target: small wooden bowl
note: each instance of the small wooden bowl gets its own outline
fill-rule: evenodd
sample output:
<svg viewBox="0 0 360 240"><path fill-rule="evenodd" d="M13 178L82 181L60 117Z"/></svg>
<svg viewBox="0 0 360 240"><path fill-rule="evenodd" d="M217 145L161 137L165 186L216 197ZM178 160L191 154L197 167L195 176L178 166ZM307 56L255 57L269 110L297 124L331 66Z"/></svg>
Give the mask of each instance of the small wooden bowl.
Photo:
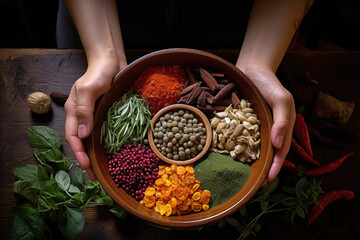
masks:
<svg viewBox="0 0 360 240"><path fill-rule="evenodd" d="M173 112L179 110L187 110L193 114L197 118L199 122L203 123L206 130L206 139L205 144L202 151L197 154L196 157L190 159L184 160L174 160L166 157L159 151L155 145L153 137L153 131L149 128L148 132L148 136L149 144L153 152L162 160L170 164L181 165L187 165L195 162L205 155L209 148L211 144L212 138L212 131L210 123L207 117L198 109L192 106L184 104L174 104L163 108L154 116L152 120L152 124L155 125L159 118L164 115L168 112L172 111Z"/></svg>
<svg viewBox="0 0 360 240"><path fill-rule="evenodd" d="M235 213L251 199L261 186L268 174L273 157L273 147L271 143L270 134L272 123L272 115L268 106L262 95L252 82L237 68L231 63L213 54L201 50L177 48L179 49L167 49L154 52L146 55L133 62L115 76L114 83L111 88L103 97L96 107L94 118L94 124L92 133L86 141L88 154L91 162L92 167L99 181L104 189L115 202L132 215L151 224L169 228L182 229L194 228L215 223ZM225 73L227 77L237 85L237 89L242 97L246 99L253 104L253 108L261 124L260 135L261 133L261 151L260 158L251 165L251 172L248 180L242 189L228 201L224 203L205 211L178 216L162 216L153 210L142 205L122 189L117 187L110 175L108 169L108 163L106 151L100 142L101 132L101 127L105 116L108 110L117 99L130 90L134 82L146 68L162 65L174 65L175 63L181 66L188 65L194 67L200 67Z"/></svg>

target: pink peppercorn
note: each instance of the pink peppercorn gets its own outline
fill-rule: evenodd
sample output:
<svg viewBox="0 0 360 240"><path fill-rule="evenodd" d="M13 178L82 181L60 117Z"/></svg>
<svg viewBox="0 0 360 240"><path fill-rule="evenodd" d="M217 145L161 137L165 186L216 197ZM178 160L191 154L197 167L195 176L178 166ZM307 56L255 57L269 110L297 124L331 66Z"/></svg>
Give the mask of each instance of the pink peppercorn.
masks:
<svg viewBox="0 0 360 240"><path fill-rule="evenodd" d="M123 145L120 149L120 151L108 156L108 168L109 172L115 183L117 187L123 188L126 192L137 200L141 200L144 196L144 192L149 185L153 184L158 177L158 167L160 159L156 156L148 146L142 145L138 143L130 145Z"/></svg>

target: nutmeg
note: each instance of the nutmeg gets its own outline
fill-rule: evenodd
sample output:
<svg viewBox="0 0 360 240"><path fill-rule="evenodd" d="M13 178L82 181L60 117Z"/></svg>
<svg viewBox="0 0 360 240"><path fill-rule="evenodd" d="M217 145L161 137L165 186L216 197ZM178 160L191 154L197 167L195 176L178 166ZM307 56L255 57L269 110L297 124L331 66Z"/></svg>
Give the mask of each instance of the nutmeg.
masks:
<svg viewBox="0 0 360 240"><path fill-rule="evenodd" d="M43 114L47 113L51 110L52 104L51 106L51 101L50 97L46 94L42 92L34 92L28 95L27 102L28 106L30 109L32 111L39 114Z"/></svg>
<svg viewBox="0 0 360 240"><path fill-rule="evenodd" d="M68 95L60 92L51 92L50 95L51 99L57 104L62 105L60 106L64 106L64 105L68 98Z"/></svg>

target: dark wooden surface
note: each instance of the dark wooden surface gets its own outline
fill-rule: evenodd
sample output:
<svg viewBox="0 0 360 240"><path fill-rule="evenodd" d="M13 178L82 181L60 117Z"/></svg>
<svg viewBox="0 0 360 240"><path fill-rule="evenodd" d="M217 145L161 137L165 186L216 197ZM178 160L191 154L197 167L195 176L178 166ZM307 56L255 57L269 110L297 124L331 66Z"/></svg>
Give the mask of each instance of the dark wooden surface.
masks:
<svg viewBox="0 0 360 240"><path fill-rule="evenodd" d="M53 104L53 113L42 116L32 114L27 107L26 100L28 94L34 91L41 91L49 94L52 90L68 93L74 81L83 74L86 69L86 61L84 53L79 50L31 49L0 49L0 192L0 238L5 239L9 232L13 215L11 208L15 202L12 190L13 177L12 168L16 165L22 163L36 163L27 140L27 127L34 125L46 125L57 131L62 139L64 152L67 156L72 157L70 149L64 139L64 131L65 113L63 107ZM262 228L258 239L360 239L360 141L358 136L356 141L346 143L344 148L335 148L327 147L314 141L313 145L315 158L323 164L330 162L350 151L355 151L354 155L345 162L338 171L322 176L324 190L347 189L355 191L355 199L351 201L337 201L329 205L320 217L310 227L306 227L304 221L297 221L293 224L282 222L281 216L273 215L266 216L261 220ZM346 127L359 133L360 127L359 93L360 85L360 53L332 52L304 52L288 52L282 64L282 68L286 69L295 80L299 82L299 87L304 96L305 102L310 104L313 100L315 92L319 89L343 100L352 101L356 104L355 110ZM79 239L237 239L239 234L235 229L229 226L219 229L215 226L205 228L200 231L192 230L164 230L140 221L130 216L124 220L120 220L113 215L104 207L85 209L85 228ZM229 50L217 50L212 52L232 62L236 61L238 52ZM151 51L134 50L127 53L128 61L132 61ZM310 72L313 79L320 84L304 84L300 79L305 72ZM290 151L288 158L297 163L302 161Z"/></svg>

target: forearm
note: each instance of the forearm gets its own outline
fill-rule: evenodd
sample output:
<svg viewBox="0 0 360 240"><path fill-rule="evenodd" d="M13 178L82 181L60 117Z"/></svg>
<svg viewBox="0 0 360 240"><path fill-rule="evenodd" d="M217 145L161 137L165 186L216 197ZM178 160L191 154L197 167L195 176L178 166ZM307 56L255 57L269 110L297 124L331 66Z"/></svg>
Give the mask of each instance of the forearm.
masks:
<svg viewBox="0 0 360 240"><path fill-rule="evenodd" d="M264 67L274 72L275 72L281 61L300 23L308 9L314 1L310 0L257 0L254 4L249 21L247 30L236 66L242 69L244 69L252 65Z"/></svg>
<svg viewBox="0 0 360 240"><path fill-rule="evenodd" d="M63 0L71 16L80 36L87 57L89 68L100 60L105 59L114 64L117 64L120 71L121 64L126 64L126 60L119 23L116 2L115 0Z"/></svg>

